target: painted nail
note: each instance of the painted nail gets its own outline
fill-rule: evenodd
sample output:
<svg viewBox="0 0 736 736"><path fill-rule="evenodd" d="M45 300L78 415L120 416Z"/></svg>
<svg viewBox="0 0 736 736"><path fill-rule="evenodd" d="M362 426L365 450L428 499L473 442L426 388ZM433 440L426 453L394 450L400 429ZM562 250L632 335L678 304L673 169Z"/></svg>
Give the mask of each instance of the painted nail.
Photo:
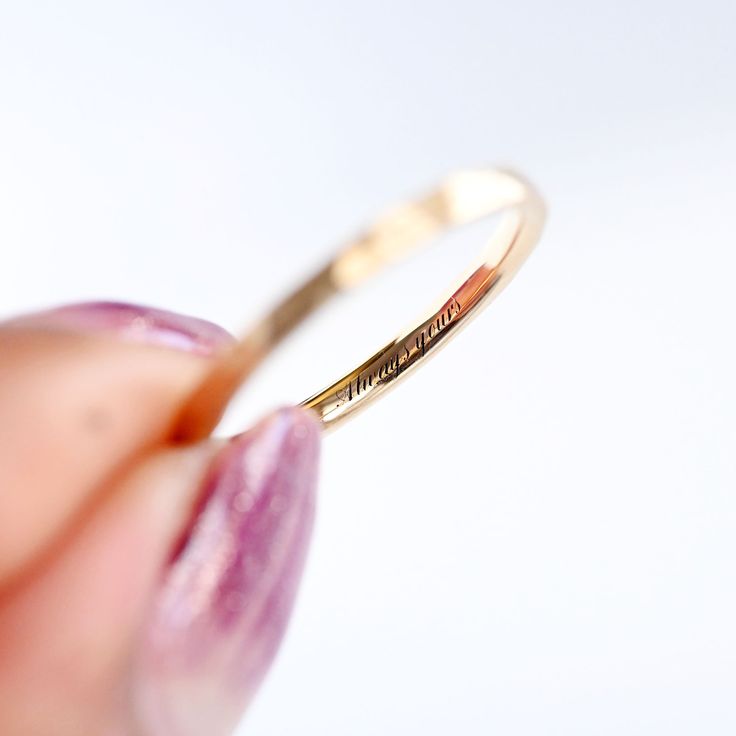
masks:
<svg viewBox="0 0 736 736"><path fill-rule="evenodd" d="M202 355L208 355L233 342L232 336L224 329L213 323L200 319L150 307L117 302L87 302L67 305L23 316L12 320L11 324L50 327L84 332L112 334L122 339L168 347Z"/></svg>
<svg viewBox="0 0 736 736"><path fill-rule="evenodd" d="M144 733L156 736L218 736L232 732L270 664L284 632L298 586L313 522L320 435L319 422L309 409L289 408L276 411L247 432L231 441L216 458L206 480L200 505L189 531L175 553L157 595L143 641L140 674L135 683L136 710L142 720Z"/></svg>

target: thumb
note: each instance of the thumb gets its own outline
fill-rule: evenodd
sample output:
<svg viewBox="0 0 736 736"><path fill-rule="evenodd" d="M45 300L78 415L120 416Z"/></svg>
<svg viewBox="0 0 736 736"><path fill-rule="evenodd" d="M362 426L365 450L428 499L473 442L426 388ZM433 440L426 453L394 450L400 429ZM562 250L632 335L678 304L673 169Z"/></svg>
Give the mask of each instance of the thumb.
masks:
<svg viewBox="0 0 736 736"><path fill-rule="evenodd" d="M76 535L62 547L56 557L0 607L0 732L12 736L85 736L142 734L146 736L224 736L231 733L272 659L290 613L312 526L320 424L309 409L291 408L275 412L246 433L226 443L210 441L194 446L160 450L139 462L111 490Z"/></svg>

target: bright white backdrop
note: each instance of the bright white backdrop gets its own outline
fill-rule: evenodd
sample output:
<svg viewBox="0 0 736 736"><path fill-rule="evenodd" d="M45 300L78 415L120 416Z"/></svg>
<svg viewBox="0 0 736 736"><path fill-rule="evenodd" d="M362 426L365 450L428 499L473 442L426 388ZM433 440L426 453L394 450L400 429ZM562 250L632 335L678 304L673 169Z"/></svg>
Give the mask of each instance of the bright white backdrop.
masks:
<svg viewBox="0 0 736 736"><path fill-rule="evenodd" d="M388 202L415 192L455 167L498 161L518 166L539 184L549 202L550 222L537 252L502 297L440 356L379 405L325 441L319 520L302 594L285 648L242 729L248 736L417 734L728 735L736 733L736 392L734 388L736 101L736 12L732 2L394 2L4 3L0 11L0 291L4 315L68 300L105 297L143 302L209 317L236 331ZM299 400L377 345L431 300L479 245L474 230L331 311L290 342L226 422L234 430L271 405ZM374 306L370 325L359 321Z"/></svg>

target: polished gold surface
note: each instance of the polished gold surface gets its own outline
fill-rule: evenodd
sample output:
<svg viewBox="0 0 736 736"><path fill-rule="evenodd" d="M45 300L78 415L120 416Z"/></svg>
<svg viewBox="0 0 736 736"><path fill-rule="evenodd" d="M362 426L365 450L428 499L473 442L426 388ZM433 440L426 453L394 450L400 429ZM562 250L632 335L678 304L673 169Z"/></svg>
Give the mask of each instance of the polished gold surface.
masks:
<svg viewBox="0 0 736 736"><path fill-rule="evenodd" d="M544 205L537 191L519 175L503 170L483 169L460 172L447 178L438 189L417 200L393 209L340 251L333 260L278 305L217 362L190 399L176 425L175 435L184 441L202 438L213 430L233 393L281 339L331 296L355 286L450 227L469 223L502 211L504 216L481 258L445 297L412 326L344 377L301 403L317 412L325 428L330 429L369 404L434 353L504 288L534 247L544 222Z"/></svg>

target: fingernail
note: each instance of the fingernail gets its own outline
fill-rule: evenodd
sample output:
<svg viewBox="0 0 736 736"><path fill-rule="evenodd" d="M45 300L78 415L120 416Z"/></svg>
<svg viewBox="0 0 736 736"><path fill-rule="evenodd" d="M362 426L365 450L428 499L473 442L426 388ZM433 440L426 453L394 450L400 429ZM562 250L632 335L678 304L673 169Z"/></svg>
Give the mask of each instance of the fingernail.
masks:
<svg viewBox="0 0 736 736"><path fill-rule="evenodd" d="M288 408L273 413L249 431L231 441L216 458L204 486L202 500L189 531L173 556L156 598L144 638L140 674L136 679L136 709L142 720L144 733L156 736L214 736L231 733L268 668L284 632L292 608L312 528L320 436L318 421L308 409Z"/></svg>
<svg viewBox="0 0 736 736"><path fill-rule="evenodd" d="M142 343L153 344L202 355L208 355L233 342L232 336L224 329L213 323L197 318L150 307L117 302L86 302L67 305L20 317L11 322L15 324L34 325L91 333L111 334L122 339Z"/></svg>

